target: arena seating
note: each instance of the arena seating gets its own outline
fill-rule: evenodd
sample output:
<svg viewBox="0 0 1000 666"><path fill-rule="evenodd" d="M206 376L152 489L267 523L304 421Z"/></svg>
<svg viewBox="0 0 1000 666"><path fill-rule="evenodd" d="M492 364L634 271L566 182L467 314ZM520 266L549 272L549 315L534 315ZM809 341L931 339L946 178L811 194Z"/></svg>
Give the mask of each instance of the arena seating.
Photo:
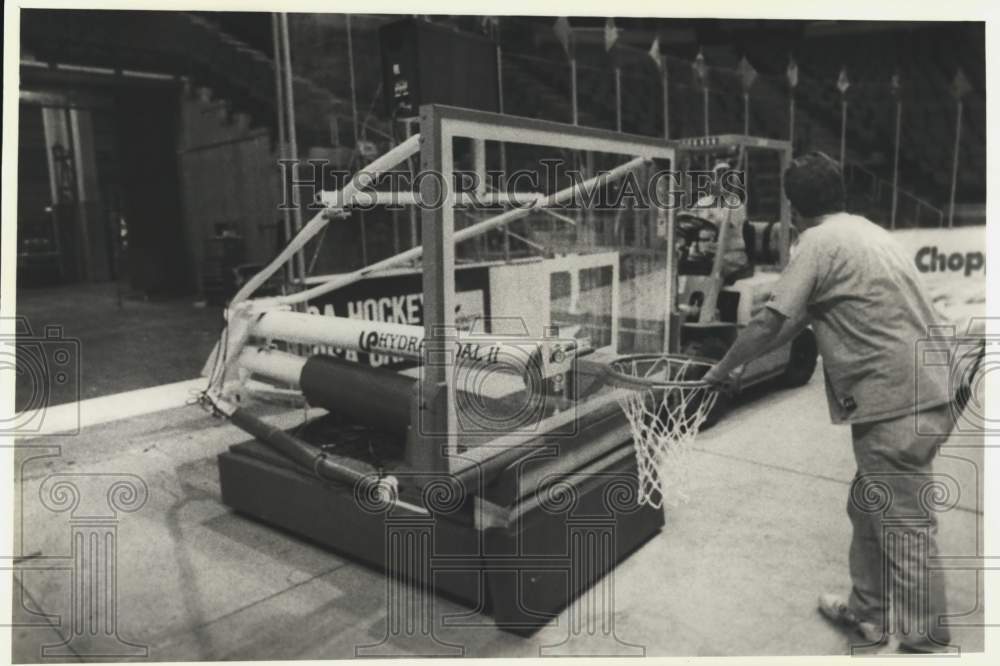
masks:
<svg viewBox="0 0 1000 666"><path fill-rule="evenodd" d="M958 200L981 200L985 195L985 110L982 27L958 23L945 29L953 33L947 50L940 49L940 35L918 25L909 31L837 32L807 35L794 49L800 70L798 92L800 108L840 131L840 94L835 85L839 71L845 66L851 83L848 93L848 150L850 157L885 178L891 173L895 110L888 84L894 72L899 72L902 84L901 186L939 203L947 200L954 138L956 104L949 91L957 69L962 68L974 89L965 98L961 152L963 166L959 176ZM748 56L764 71L783 72L789 54L771 51L766 44L747 45Z"/></svg>
<svg viewBox="0 0 1000 666"><path fill-rule="evenodd" d="M907 205L907 224L923 224L937 219L949 199L956 104L949 91L956 71L961 67L973 87L965 98L957 202L966 203L985 200L985 124L984 37L981 25L958 22L943 28L914 23L912 29L886 28L877 24L843 22L808 25L801 34L787 31L778 39L741 38L739 31L702 47L709 69L710 132L743 132L743 96L736 65L744 54L759 73L750 95L750 132L783 139L788 133L788 95L784 72L792 52L801 71L796 96L796 150L820 149L839 155L841 108L835 81L844 66L852 83L848 93L847 168L854 206L885 222L890 204L895 107L888 85L893 72L899 72L902 82L903 115L900 156L900 192ZM254 126L274 127L274 69L264 33L232 36L212 13L152 12L145 21L129 16L128 30L123 30L121 12L61 13L44 20L45 12L25 16L23 30L37 48L34 57L100 65L127 61L130 67L181 72L190 79L189 89L211 88L213 99L224 101L230 114L248 113ZM331 144L331 131L343 146L353 143L345 27L342 18L290 16L300 150ZM577 41L579 123L609 129L615 128L614 61L622 70L622 129L627 132L657 136L663 132L661 76L643 49L623 38L611 59L599 39ZM507 113L567 122L571 120L568 58L551 31L551 21L521 17L501 20L504 108ZM354 23L355 92L362 125L374 131L381 148L387 146L393 127L377 116L381 96L377 28L394 17L359 15ZM699 43L662 44L670 84L670 137L695 136L704 132L702 91L690 67ZM939 48L941 29L951 32L948 49ZM475 21L455 28L476 29Z"/></svg>
<svg viewBox="0 0 1000 666"><path fill-rule="evenodd" d="M182 12L134 12L108 11L40 11L22 14L22 40L32 44L31 57L44 62L63 62L182 75L188 78L191 90L204 87L212 89L214 98L225 100L232 113L249 113L256 126L276 127L274 65L270 55L224 32L214 22L194 13ZM293 82L299 131L304 144L329 141L329 114L350 118L348 101L297 72Z"/></svg>
<svg viewBox="0 0 1000 666"><path fill-rule="evenodd" d="M760 73L750 95L751 133L767 136L787 137L788 119L787 86L783 72L793 51L800 67L796 115L796 151L816 149L839 155L841 111L840 94L835 85L841 67L846 67L849 76L847 153L854 206L886 222L889 216L895 107L888 83L897 70L901 79L903 108L900 157L900 213L910 217L901 224L935 223L948 201L957 105L949 92L957 69L962 68L973 87L965 98L957 201L982 201L985 195L985 109L982 28L974 24L957 23L949 27L955 47L942 54L928 28L916 23L911 30L886 30L878 26L833 25L808 32L792 43L762 40L707 47L703 50L710 67L710 132L743 131L743 112L740 82L734 66L744 54ZM568 63L562 49L553 39L540 43L519 43L506 58L505 91L521 90L516 112L561 120L569 119ZM617 50L623 70L623 130L655 135L662 131L660 78L643 50L627 47ZM599 44L576 46L581 122L602 127L614 127L612 61ZM689 136L703 133L702 97L691 70L692 46L665 48L670 84L671 136ZM503 38L517 41L517 31L511 30ZM533 49L530 59L522 51Z"/></svg>

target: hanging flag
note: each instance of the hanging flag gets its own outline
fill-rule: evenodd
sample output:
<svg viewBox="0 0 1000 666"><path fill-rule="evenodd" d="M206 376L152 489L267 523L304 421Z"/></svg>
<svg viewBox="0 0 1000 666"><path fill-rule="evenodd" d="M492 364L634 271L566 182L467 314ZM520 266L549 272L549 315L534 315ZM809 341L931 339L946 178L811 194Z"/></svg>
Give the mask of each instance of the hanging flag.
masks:
<svg viewBox="0 0 1000 666"><path fill-rule="evenodd" d="M963 70L960 67L957 71L951 87L951 92L956 99L961 99L974 89L966 77Z"/></svg>
<svg viewBox="0 0 1000 666"><path fill-rule="evenodd" d="M889 86L891 95L895 98L898 98L901 90L901 81L898 72L891 77Z"/></svg>
<svg viewBox="0 0 1000 666"><path fill-rule="evenodd" d="M574 125L579 123L578 110L577 87L577 67L574 55L573 40L573 30L567 18L563 16L557 18L553 25L553 29L569 60L570 70L571 108L571 120Z"/></svg>
<svg viewBox="0 0 1000 666"><path fill-rule="evenodd" d="M654 40L648 53L649 56L659 70L663 71L664 63L663 55L660 51L659 37L657 36Z"/></svg>
<svg viewBox="0 0 1000 666"><path fill-rule="evenodd" d="M795 147L795 89L798 83L798 67L794 57L790 55L788 64L786 70L786 75L789 87L789 93L788 97L789 101L789 142Z"/></svg>
<svg viewBox="0 0 1000 666"><path fill-rule="evenodd" d="M891 77L889 86L891 95L895 101L895 120L893 152L892 193L890 216L890 229L894 229L896 224L898 207L899 160L902 116L901 81L897 71Z"/></svg>
<svg viewBox="0 0 1000 666"><path fill-rule="evenodd" d="M793 57L790 57L788 65L786 69L786 76L788 81L789 87L793 89L797 87L798 81L798 67L796 62Z"/></svg>
<svg viewBox="0 0 1000 666"><path fill-rule="evenodd" d="M948 212L948 226L953 227L954 217L957 186L962 129L963 103L963 97L971 91L972 87L961 68L959 68L951 86L951 92L957 102L955 134L950 194Z"/></svg>
<svg viewBox="0 0 1000 666"><path fill-rule="evenodd" d="M840 165L843 170L847 158L846 149L847 120L848 104L846 93L850 85L847 75L846 67L842 67L837 80L836 85L841 94L841 126L840 149Z"/></svg>
<svg viewBox="0 0 1000 666"><path fill-rule="evenodd" d="M573 50L572 27L566 17L558 17L554 24L553 29L564 50L568 56L572 57Z"/></svg>
<svg viewBox="0 0 1000 666"><path fill-rule="evenodd" d="M365 161L369 162L375 159L379 154L378 146L373 142L369 140L359 140L356 145L356 149L357 151Z"/></svg>
<svg viewBox="0 0 1000 666"><path fill-rule="evenodd" d="M663 137L669 139L670 134L669 107L669 87L668 80L669 74L664 57L660 49L659 38L657 34L648 53L649 56L661 74L662 78L662 95L663 117ZM658 219L658 234L661 230L660 225L661 220Z"/></svg>
<svg viewBox="0 0 1000 666"><path fill-rule="evenodd" d="M481 16L480 21L481 29L483 33L492 39L496 39L499 29L499 17L495 16Z"/></svg>
<svg viewBox="0 0 1000 666"><path fill-rule="evenodd" d="M757 72L744 55L738 66L738 70L740 74L744 93L747 92L753 84L757 76Z"/></svg>
<svg viewBox="0 0 1000 666"><path fill-rule="evenodd" d="M692 64L693 71L696 83L701 86L703 97L703 120L704 136L708 136L710 132L709 96L708 79L708 67L705 60L703 52L700 48L698 53Z"/></svg>
<svg viewBox="0 0 1000 666"><path fill-rule="evenodd" d="M604 42L606 51L610 52L619 38L620 33L619 29L615 26L614 19L609 17L606 22L604 30Z"/></svg>
<svg viewBox="0 0 1000 666"><path fill-rule="evenodd" d="M836 86L840 92L842 96L846 94L847 91L850 86L850 82L847 75L846 68L842 68L837 79Z"/></svg>
<svg viewBox="0 0 1000 666"><path fill-rule="evenodd" d="M692 67L696 81L702 88L707 88L707 81L708 67L706 63L705 58L701 49L700 49L692 65Z"/></svg>

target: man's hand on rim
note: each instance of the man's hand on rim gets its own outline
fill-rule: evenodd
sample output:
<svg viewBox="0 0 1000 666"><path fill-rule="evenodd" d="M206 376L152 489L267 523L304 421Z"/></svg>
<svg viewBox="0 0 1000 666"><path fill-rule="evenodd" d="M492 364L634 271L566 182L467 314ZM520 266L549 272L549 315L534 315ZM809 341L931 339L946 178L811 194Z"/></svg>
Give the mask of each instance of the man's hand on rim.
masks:
<svg viewBox="0 0 1000 666"><path fill-rule="evenodd" d="M722 363L718 363L710 368L701 379L707 383L714 389L727 394L731 394L735 392L735 385L743 371L744 366L741 366L731 371L725 368Z"/></svg>

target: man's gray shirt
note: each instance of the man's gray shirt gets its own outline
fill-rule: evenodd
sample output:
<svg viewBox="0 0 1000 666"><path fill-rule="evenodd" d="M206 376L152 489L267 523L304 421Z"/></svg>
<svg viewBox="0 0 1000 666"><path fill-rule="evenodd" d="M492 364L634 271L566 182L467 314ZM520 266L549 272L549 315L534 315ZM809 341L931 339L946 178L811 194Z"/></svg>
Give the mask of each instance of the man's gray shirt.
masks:
<svg viewBox="0 0 1000 666"><path fill-rule="evenodd" d="M944 355L952 349L949 341L927 339L935 326L945 324L926 296L918 272L905 252L887 231L860 216L843 213L825 216L818 225L802 233L788 265L776 285L767 306L790 320L808 319L815 332L824 368L831 419L835 423L859 423L893 418L949 402L953 395L947 363L926 363L929 346Z"/></svg>

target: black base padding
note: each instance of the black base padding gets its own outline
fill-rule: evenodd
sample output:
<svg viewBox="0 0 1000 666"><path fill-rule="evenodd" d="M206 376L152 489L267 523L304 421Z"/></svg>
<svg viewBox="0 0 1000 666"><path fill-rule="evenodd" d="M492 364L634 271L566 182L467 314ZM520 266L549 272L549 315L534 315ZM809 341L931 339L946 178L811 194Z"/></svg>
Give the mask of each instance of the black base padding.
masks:
<svg viewBox="0 0 1000 666"><path fill-rule="evenodd" d="M553 463L553 475L546 476L540 460L529 465L536 491L505 506L479 497L450 497L428 493L429 513L399 505L388 509L363 504L348 487L322 482L257 442L236 445L218 457L223 502L240 512L362 562L429 595L435 593L491 614L501 629L524 635L534 633L580 595L596 595L596 603L579 605L613 612L611 573L619 562L660 531L664 523L662 511L636 505L636 466L631 444L622 445L570 472ZM401 606L393 601L391 579L386 592L388 614Z"/></svg>

